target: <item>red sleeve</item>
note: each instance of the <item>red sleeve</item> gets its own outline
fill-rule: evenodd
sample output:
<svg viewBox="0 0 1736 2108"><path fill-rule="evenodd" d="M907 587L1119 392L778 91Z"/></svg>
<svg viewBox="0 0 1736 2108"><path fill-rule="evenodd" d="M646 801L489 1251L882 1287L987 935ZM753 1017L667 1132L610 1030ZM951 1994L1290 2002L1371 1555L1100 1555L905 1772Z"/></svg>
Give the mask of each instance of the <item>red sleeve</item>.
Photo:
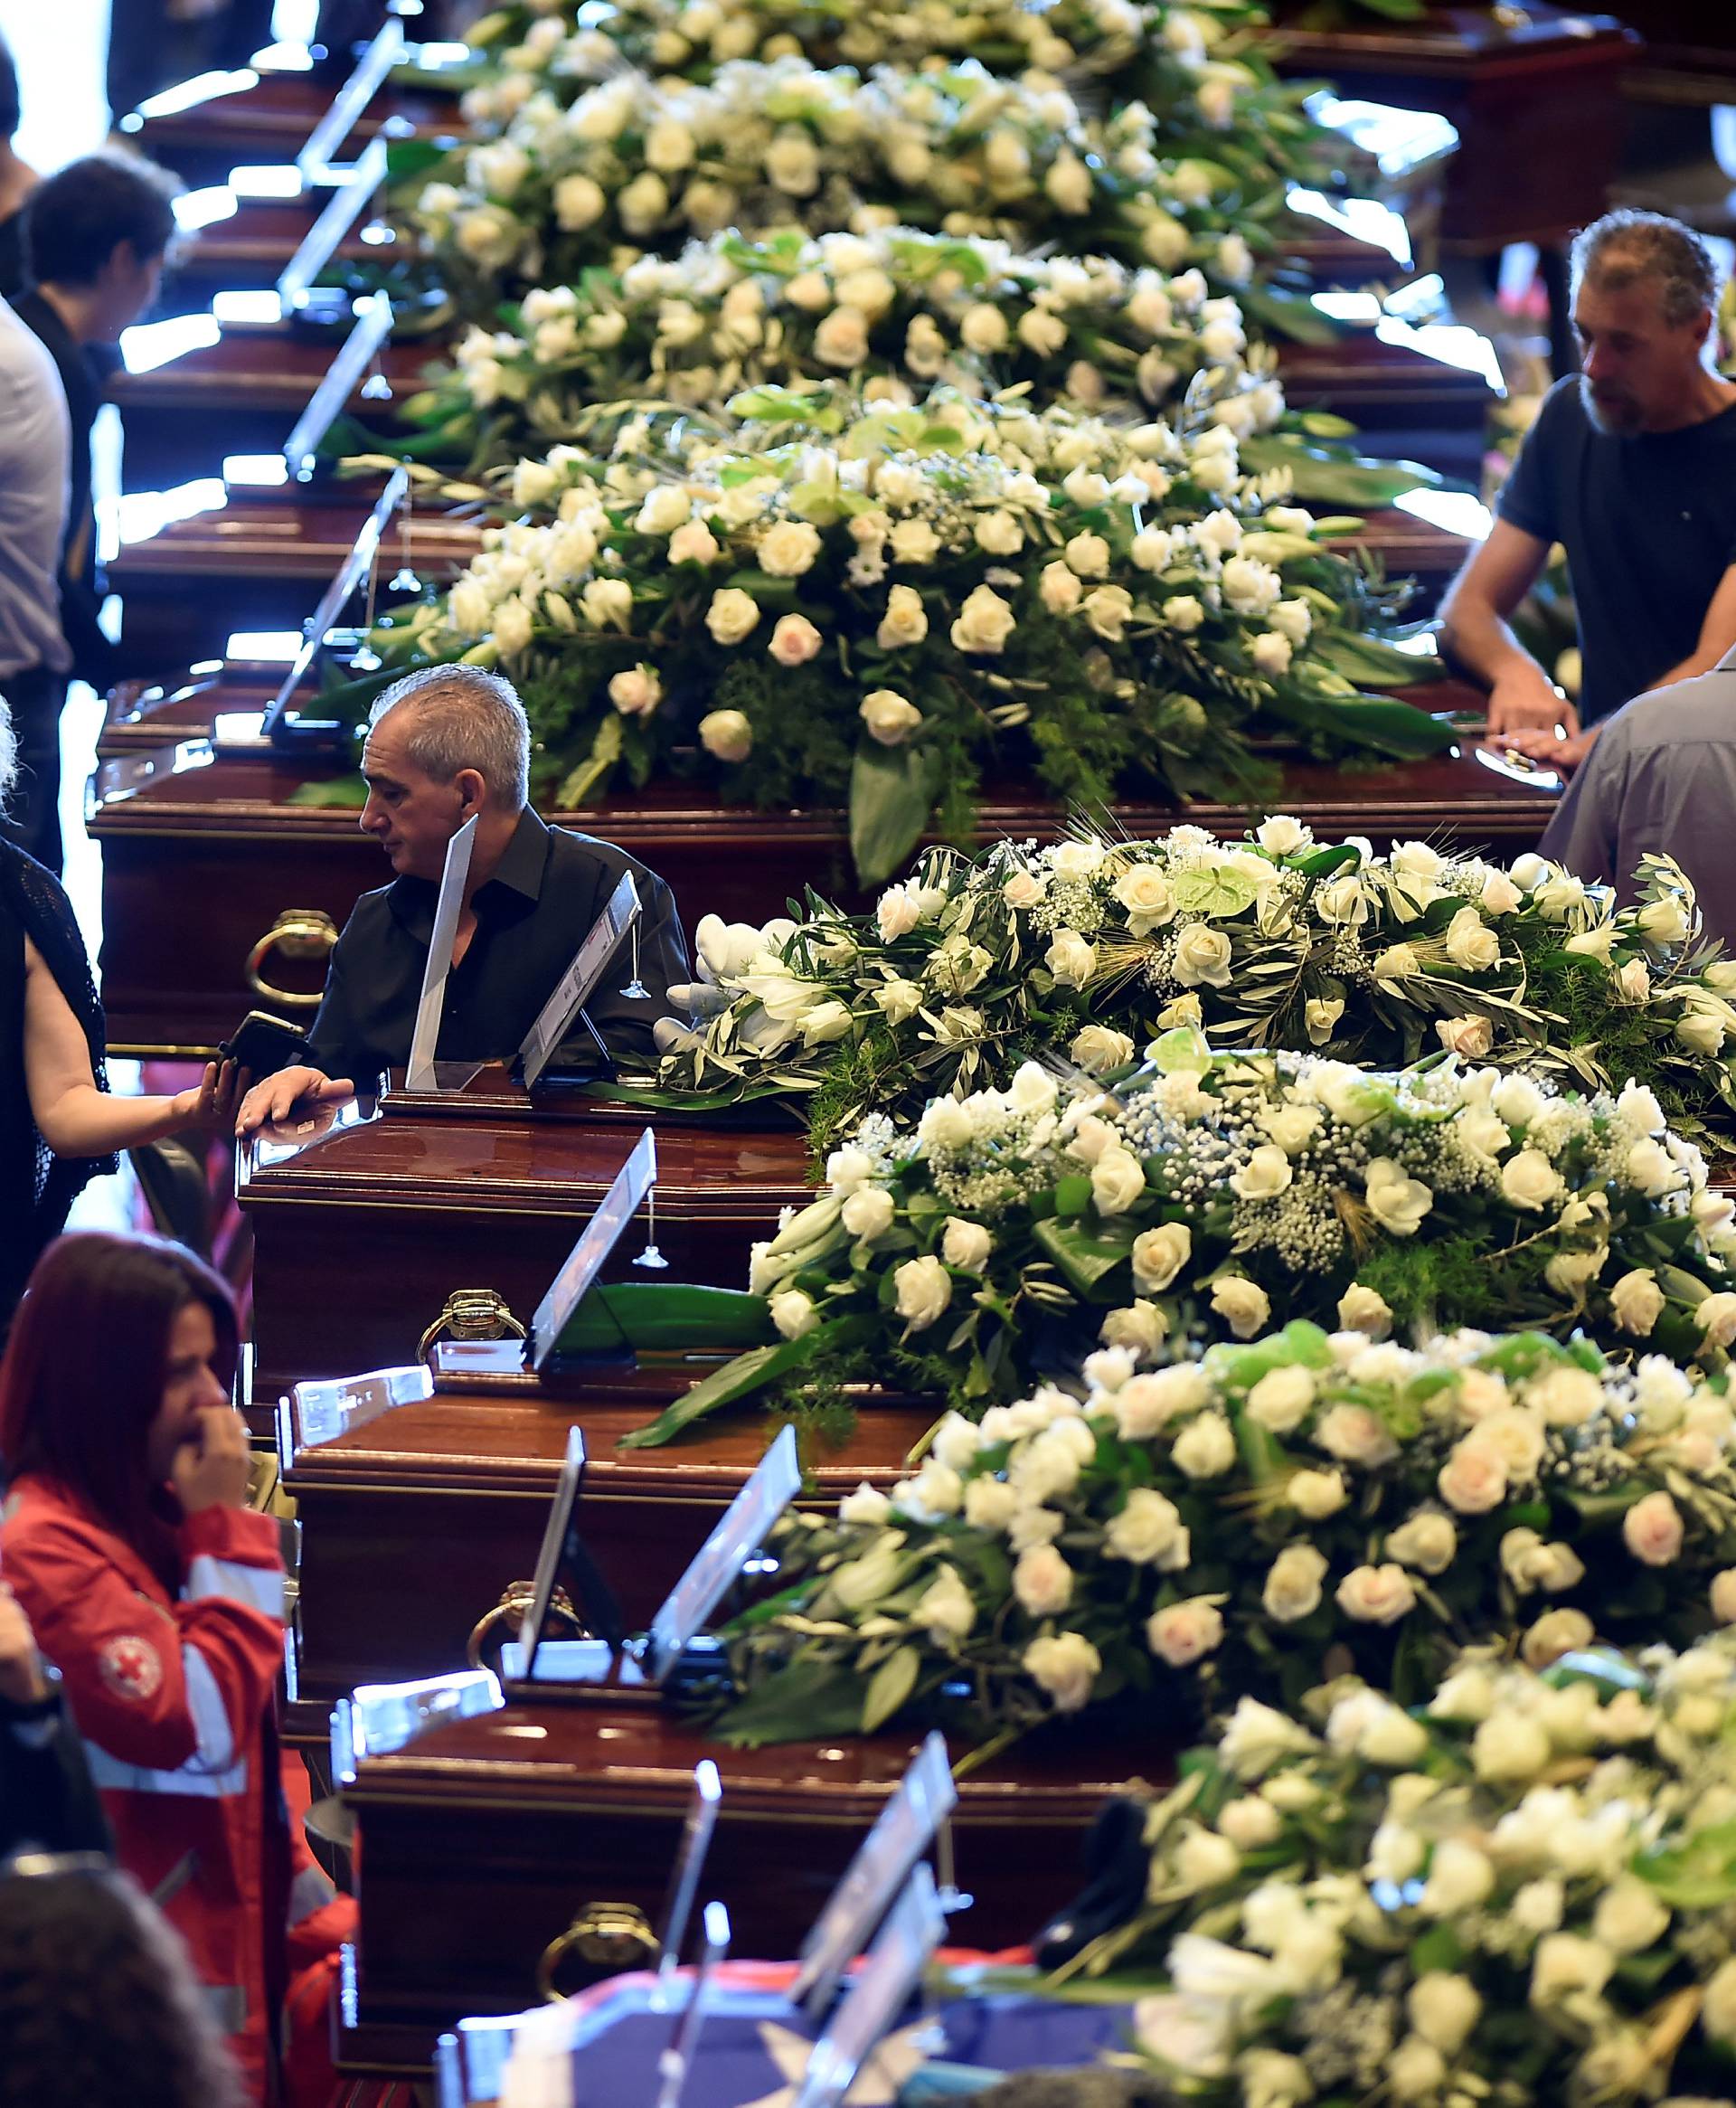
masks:
<svg viewBox="0 0 1736 2108"><path fill-rule="evenodd" d="M166 1608L137 1590L113 1557L104 1533L77 1517L38 1508L8 1525L5 1535L4 1566L45 1656L60 1668L80 1732L120 1762L156 1770L177 1770L226 1735L232 1747L245 1746L274 1690L283 1657L282 1620L231 1596L212 1593ZM259 1572L279 1568L275 1527L266 1517L222 1509L191 1517L182 1535L192 1576L199 1556Z"/></svg>

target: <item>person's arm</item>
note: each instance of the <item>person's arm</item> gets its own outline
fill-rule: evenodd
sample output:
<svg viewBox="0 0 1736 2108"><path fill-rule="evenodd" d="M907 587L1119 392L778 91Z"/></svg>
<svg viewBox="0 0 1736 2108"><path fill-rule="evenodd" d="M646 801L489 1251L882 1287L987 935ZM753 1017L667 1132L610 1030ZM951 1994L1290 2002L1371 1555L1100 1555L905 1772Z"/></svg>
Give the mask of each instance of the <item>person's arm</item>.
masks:
<svg viewBox="0 0 1736 2108"><path fill-rule="evenodd" d="M232 1115L238 1082L232 1063L208 1063L200 1084L171 1096L119 1097L100 1091L95 1082L86 1035L53 974L32 941L25 937L24 1069L33 1121L51 1149L66 1158L96 1158L152 1141L188 1128L224 1125Z"/></svg>
<svg viewBox="0 0 1736 2108"><path fill-rule="evenodd" d="M256 1083L244 1096L235 1120L235 1133L244 1139L265 1125L287 1120L298 1105L307 1107L332 1102L352 1094L354 1087L350 1074L335 1073L346 1065L342 1054L351 1036L351 1009L343 962L344 943L341 937L328 964L326 981L320 1006L308 1037L309 1063L289 1066Z"/></svg>
<svg viewBox="0 0 1736 2108"><path fill-rule="evenodd" d="M1488 730L1492 735L1533 727L1580 729L1574 705L1563 700L1542 666L1521 645L1508 621L1539 576L1549 554L1549 544L1508 520L1497 517L1485 544L1470 556L1449 589L1441 609L1441 640L1449 658L1488 687Z"/></svg>
<svg viewBox="0 0 1736 2108"><path fill-rule="evenodd" d="M240 1506L247 1483L247 1451L238 1414L225 1407L204 1415L204 1440L178 1452L173 1479L187 1517L179 1533L186 1595L168 1612L142 1596L108 1555L101 1535L72 1515L40 1515L7 1531L6 1566L43 1651L61 1669L81 1734L113 1760L188 1779L191 1792L203 1790L195 1781L230 1768L246 1749L276 1686L282 1661L282 1571L277 1523Z"/></svg>
<svg viewBox="0 0 1736 2108"><path fill-rule="evenodd" d="M1646 694L1712 670L1736 646L1736 562L1732 562L1716 587L1694 651L1685 658L1652 682Z"/></svg>
<svg viewBox="0 0 1736 2108"><path fill-rule="evenodd" d="M84 1758L82 1745L68 1714L58 1674L42 1662L31 1628L9 1587L0 1581L0 1857L26 1845L54 1852L112 1852L112 1838Z"/></svg>

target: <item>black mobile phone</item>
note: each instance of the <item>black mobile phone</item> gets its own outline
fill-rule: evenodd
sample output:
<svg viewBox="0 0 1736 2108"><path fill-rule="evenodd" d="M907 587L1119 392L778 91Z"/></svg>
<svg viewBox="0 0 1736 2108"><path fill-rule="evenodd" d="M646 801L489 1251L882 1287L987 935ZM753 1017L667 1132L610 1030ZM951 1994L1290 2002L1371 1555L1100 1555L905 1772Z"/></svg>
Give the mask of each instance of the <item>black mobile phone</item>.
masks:
<svg viewBox="0 0 1736 2108"><path fill-rule="evenodd" d="M235 1062L256 1082L291 1065L307 1063L309 1045L305 1033L297 1026L267 1012L250 1011L229 1040L218 1049L222 1058Z"/></svg>

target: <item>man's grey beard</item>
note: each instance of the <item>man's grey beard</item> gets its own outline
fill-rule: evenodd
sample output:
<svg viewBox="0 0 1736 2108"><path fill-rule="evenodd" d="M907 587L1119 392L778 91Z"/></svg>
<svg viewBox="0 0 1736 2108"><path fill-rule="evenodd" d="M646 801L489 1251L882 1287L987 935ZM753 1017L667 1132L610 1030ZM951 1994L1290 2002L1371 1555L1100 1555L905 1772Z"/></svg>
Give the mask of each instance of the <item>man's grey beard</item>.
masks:
<svg viewBox="0 0 1736 2108"><path fill-rule="evenodd" d="M1631 436L1641 428L1637 410L1629 398L1618 399L1628 414L1624 420L1611 417L1607 407L1596 402L1590 382L1581 374L1579 384L1582 405L1589 419L1599 432L1609 436Z"/></svg>

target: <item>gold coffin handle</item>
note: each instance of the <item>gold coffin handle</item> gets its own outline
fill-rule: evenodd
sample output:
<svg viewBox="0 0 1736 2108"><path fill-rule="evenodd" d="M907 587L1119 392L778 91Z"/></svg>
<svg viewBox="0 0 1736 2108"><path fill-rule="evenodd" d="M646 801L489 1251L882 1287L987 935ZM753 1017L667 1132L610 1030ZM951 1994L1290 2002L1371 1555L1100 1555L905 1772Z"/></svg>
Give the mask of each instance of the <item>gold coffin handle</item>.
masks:
<svg viewBox="0 0 1736 2108"><path fill-rule="evenodd" d="M247 958L245 976L250 989L269 1000L295 1008L316 1008L322 998L319 993L305 994L279 988L265 979L260 970L272 950L280 950L287 959L326 959L337 941L338 931L331 917L318 910L288 909L281 912L269 931L255 942Z"/></svg>
<svg viewBox="0 0 1736 2108"><path fill-rule="evenodd" d="M555 1975L563 1961L576 1955L597 1978L652 1967L659 1957L659 1943L649 1922L637 1905L600 1901L581 1906L567 1928L546 1946L538 1962L535 1980L538 1995L544 2003L561 2003L563 1996L555 1987Z"/></svg>
<svg viewBox="0 0 1736 2108"><path fill-rule="evenodd" d="M466 1643L466 1660L471 1668L484 1668L483 1651L500 1625L506 1622L515 1629L534 1599L534 1583L527 1580L510 1583L496 1603L476 1621ZM589 1628L582 1622L564 1589L557 1587L551 1597L550 1614L563 1620L571 1626L573 1638L585 1639L591 1637Z"/></svg>
<svg viewBox="0 0 1736 2108"><path fill-rule="evenodd" d="M526 1338L526 1328L514 1315L505 1299L494 1290L476 1288L456 1290L449 1294L441 1311L423 1331L418 1346L418 1357L425 1360L437 1340L447 1332L457 1341L488 1341L509 1338Z"/></svg>

